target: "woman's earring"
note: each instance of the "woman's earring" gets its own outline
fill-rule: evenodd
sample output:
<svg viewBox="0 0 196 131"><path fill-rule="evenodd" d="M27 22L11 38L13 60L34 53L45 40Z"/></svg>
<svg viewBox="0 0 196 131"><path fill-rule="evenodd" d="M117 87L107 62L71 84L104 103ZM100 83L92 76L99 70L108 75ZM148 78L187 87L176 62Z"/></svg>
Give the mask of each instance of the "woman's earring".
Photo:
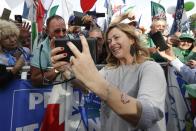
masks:
<svg viewBox="0 0 196 131"><path fill-rule="evenodd" d="M132 44L130 50L131 55L134 56L136 53L136 49L134 44Z"/></svg>

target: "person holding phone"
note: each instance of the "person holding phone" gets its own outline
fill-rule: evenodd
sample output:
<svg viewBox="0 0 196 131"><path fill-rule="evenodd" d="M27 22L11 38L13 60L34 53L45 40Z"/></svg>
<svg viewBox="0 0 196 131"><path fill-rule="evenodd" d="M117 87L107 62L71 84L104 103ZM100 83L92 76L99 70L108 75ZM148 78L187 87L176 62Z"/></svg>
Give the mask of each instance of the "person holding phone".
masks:
<svg viewBox="0 0 196 131"><path fill-rule="evenodd" d="M107 54L106 48L104 42L104 35L102 31L99 27L95 27L91 29L90 29L88 33L88 37L91 38L96 38L97 42L97 64L106 64L106 60Z"/></svg>
<svg viewBox="0 0 196 131"><path fill-rule="evenodd" d="M50 53L51 49L53 46L51 41L54 37L57 38L62 38L66 36L67 32L65 23L64 19L60 16L59 15L55 15L48 18L46 24L46 31L48 36L42 43L35 45L34 44L33 55L31 61L31 76L32 84L36 86L38 86L43 85L43 81L46 79L47 81L51 81L55 79L58 74L54 69L52 69L48 68L52 66L52 64L50 60Z"/></svg>
<svg viewBox="0 0 196 131"><path fill-rule="evenodd" d="M161 19L153 19L152 23L150 27L150 31L147 35L146 33L146 39L147 41L145 47L147 47L150 53L152 59L153 59L157 62L165 62L166 60L160 56L157 52L156 48L157 48L151 37L151 35L152 35L157 32L159 32L163 35L164 34L167 27L167 23L165 19L159 18Z"/></svg>
<svg viewBox="0 0 196 131"><path fill-rule="evenodd" d="M82 82L85 87L89 90L93 92L97 95L102 99L101 114L101 131L127 131L138 130L161 131L165 131L166 129L164 114L165 103L166 87L166 82L165 78L164 73L160 65L155 62L148 60L148 51L140 46L139 39L135 32L135 28L130 27L129 25L120 23L121 24L115 24L109 27L106 33L106 47L108 51L107 65L99 71L98 70L95 65L90 54L87 42L84 36L80 36L83 49L81 53L72 43L68 43L69 48L70 48L74 55L70 58L70 63L63 61L59 61L60 59L66 57L61 54L56 55L63 50L59 47L53 49L51 53L51 59L53 62L53 67L58 70L65 66L69 64L69 68L73 73L78 80ZM64 76L67 77L65 73L63 72ZM68 71L66 68L65 72Z"/></svg>
<svg viewBox="0 0 196 131"><path fill-rule="evenodd" d="M171 45L170 44L170 48L168 49L163 51L157 50L160 55L169 61L172 66L180 73L184 81L185 80L187 83L192 84L196 84L196 69L191 69L190 66L185 64L178 58L176 57L174 52Z"/></svg>

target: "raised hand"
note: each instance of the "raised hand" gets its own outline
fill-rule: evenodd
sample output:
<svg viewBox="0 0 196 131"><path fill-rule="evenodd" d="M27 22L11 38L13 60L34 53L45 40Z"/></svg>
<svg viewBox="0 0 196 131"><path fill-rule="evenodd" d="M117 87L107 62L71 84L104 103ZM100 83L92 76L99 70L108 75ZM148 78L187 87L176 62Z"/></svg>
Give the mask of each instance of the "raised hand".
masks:
<svg viewBox="0 0 196 131"><path fill-rule="evenodd" d="M167 50L161 51L160 51L158 47L157 51L163 58L165 58L170 61L174 60L176 58L173 52L172 47L172 46L168 44L169 48Z"/></svg>
<svg viewBox="0 0 196 131"><path fill-rule="evenodd" d="M71 64L71 68L74 73L75 77L81 81L88 87L89 87L88 85L95 82L95 83L100 79L101 79L100 75L96 67L90 54L89 47L86 38L84 36L80 36L81 41L83 49L81 53L73 43L69 42L68 45L72 52L73 52L74 56L72 56L70 60Z"/></svg>
<svg viewBox="0 0 196 131"><path fill-rule="evenodd" d="M20 28L20 33L30 33L30 31L31 25L27 22L23 22Z"/></svg>
<svg viewBox="0 0 196 131"><path fill-rule="evenodd" d="M196 67L196 61L194 60L190 60L186 63L191 69L192 67L192 69Z"/></svg>

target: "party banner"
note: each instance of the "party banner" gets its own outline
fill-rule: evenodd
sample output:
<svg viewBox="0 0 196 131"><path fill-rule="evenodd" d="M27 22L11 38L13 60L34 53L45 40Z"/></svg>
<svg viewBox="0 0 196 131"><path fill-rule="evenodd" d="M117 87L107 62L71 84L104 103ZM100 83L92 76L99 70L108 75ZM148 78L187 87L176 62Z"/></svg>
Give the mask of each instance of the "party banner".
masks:
<svg viewBox="0 0 196 131"><path fill-rule="evenodd" d="M0 90L0 124L0 131L37 131L39 130L41 121L42 121L44 112L47 105L48 98L51 91L51 87L37 88L33 87L29 81L25 80L15 80L9 84L6 88Z"/></svg>
<svg viewBox="0 0 196 131"><path fill-rule="evenodd" d="M191 112L189 97L187 93L186 94L186 90L184 87L186 83L177 72L173 67L168 67L168 87L166 101L166 114L165 112L166 118L167 130L170 131L193 131L193 115Z"/></svg>

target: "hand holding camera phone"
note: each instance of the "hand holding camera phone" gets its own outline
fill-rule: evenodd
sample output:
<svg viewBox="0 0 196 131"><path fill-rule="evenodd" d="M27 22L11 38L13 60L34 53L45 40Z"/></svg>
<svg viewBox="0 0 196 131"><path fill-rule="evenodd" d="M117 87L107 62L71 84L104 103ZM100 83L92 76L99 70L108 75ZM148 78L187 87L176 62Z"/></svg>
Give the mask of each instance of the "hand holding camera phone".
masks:
<svg viewBox="0 0 196 131"><path fill-rule="evenodd" d="M165 39L163 37L161 32L159 31L155 33L150 35L151 38L156 46L157 47L159 47L159 50L162 51L167 50L169 48L166 43Z"/></svg>
<svg viewBox="0 0 196 131"><path fill-rule="evenodd" d="M67 55L66 57L60 60L61 61L71 62L70 61L70 57L74 55L68 46L67 43L68 42L70 41L71 42L77 47L80 52L82 52L82 47L81 40L78 38L73 39L65 38L57 38L59 39L55 39L54 43L56 48L57 47L64 47L64 51L60 53L66 53ZM97 51L96 46L97 42L96 39L92 38L87 38L87 40L89 47L90 52L93 59L96 64L97 59L96 61L97 57Z"/></svg>

